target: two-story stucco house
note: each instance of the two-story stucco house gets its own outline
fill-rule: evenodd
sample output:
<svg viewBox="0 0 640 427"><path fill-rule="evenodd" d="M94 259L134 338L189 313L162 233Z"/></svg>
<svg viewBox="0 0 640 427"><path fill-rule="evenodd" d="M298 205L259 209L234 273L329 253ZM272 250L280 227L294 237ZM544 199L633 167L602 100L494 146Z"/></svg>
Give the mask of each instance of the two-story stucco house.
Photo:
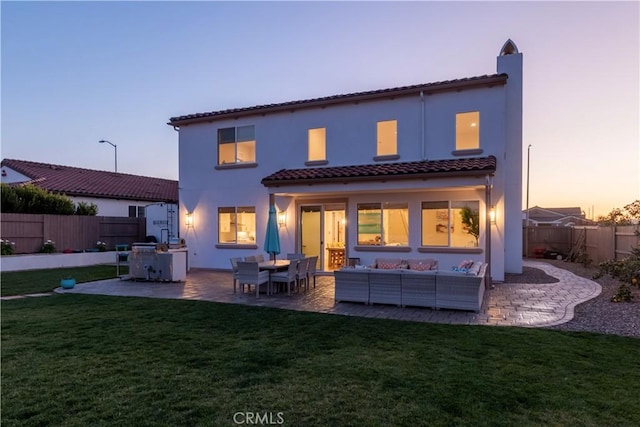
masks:
<svg viewBox="0 0 640 427"><path fill-rule="evenodd" d="M503 281L505 272L522 272L522 55L509 39L498 54L497 73L439 82L173 117L168 124L179 130L179 167L181 234L190 249L190 266L205 268L230 269L229 258L263 253L269 206L274 202L279 213L281 253L297 252L319 256L318 269L330 272L356 257L363 264L371 264L377 258L438 258L440 269L447 269L466 259L489 261L491 278Z"/></svg>

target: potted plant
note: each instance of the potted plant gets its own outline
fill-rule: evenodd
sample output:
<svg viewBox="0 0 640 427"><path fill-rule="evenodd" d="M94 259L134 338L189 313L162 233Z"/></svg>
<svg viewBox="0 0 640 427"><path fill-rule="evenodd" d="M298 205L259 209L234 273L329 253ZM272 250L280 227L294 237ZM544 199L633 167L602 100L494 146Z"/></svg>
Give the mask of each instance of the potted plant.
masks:
<svg viewBox="0 0 640 427"><path fill-rule="evenodd" d="M75 279L72 277L65 277L61 279L60 286L64 289L73 289L76 283Z"/></svg>
<svg viewBox="0 0 640 427"><path fill-rule="evenodd" d="M479 223L479 212L470 208L465 206L460 210L461 220L464 227L463 229L469 234L475 238L475 246L477 247L479 243L480 228Z"/></svg>

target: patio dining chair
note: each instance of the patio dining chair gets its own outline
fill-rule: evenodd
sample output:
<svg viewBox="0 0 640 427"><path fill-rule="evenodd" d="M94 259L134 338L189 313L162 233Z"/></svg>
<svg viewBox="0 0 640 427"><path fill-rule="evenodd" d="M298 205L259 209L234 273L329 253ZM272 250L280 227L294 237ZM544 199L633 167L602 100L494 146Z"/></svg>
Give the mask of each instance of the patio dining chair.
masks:
<svg viewBox="0 0 640 427"><path fill-rule="evenodd" d="M289 253L286 255L286 259L289 260L299 260L305 258L305 254L301 253Z"/></svg>
<svg viewBox="0 0 640 427"><path fill-rule="evenodd" d="M308 279L309 281L312 277L313 279L313 285L314 289L316 286L317 266L318 256L312 256L314 257L310 257L308 272Z"/></svg>
<svg viewBox="0 0 640 427"><path fill-rule="evenodd" d="M238 281L238 267L237 263L242 261L244 260L240 257L234 257L230 259L230 261L232 266L233 278L233 288L234 288L233 292L236 293L236 285ZM241 285L242 292L244 292L244 284Z"/></svg>
<svg viewBox="0 0 640 427"><path fill-rule="evenodd" d="M295 286L297 282L297 276L298 260L291 260L291 261L286 271L272 273L270 279L271 283L278 283L287 284L287 289L288 295L291 295L291 282Z"/></svg>
<svg viewBox="0 0 640 427"><path fill-rule="evenodd" d="M260 271L259 267L257 262L238 261L238 281L242 286L246 285L254 285L256 289L256 297L259 298L260 289L260 285L267 284L267 290L269 285L269 271Z"/></svg>
<svg viewBox="0 0 640 427"><path fill-rule="evenodd" d="M255 261L260 262L264 262L265 260L265 259L263 254L259 254L255 256Z"/></svg>
<svg viewBox="0 0 640 427"><path fill-rule="evenodd" d="M300 289L304 283L305 291L309 289L308 277L308 273L310 258L304 258L299 261L297 271L296 279L297 287Z"/></svg>
<svg viewBox="0 0 640 427"><path fill-rule="evenodd" d="M258 262L256 258L256 256L248 256L244 258L244 261L247 262Z"/></svg>

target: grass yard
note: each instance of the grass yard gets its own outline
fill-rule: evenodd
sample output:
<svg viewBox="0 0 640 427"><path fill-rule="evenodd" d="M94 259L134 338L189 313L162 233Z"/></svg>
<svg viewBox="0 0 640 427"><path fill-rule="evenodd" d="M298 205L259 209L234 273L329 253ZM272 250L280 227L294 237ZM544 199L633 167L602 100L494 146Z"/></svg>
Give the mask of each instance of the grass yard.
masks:
<svg viewBox="0 0 640 427"><path fill-rule="evenodd" d="M328 315L205 302L79 295L56 295L2 302L2 426L102 426L121 425L150 426L233 426L236 412L271 414L271 421L291 426L543 426L640 426L640 340L615 336L518 328L440 325ZM246 421L245 414L235 421Z"/></svg>
<svg viewBox="0 0 640 427"><path fill-rule="evenodd" d="M65 277L74 277L78 283L107 279L116 277L116 265L96 265L85 267L75 267L52 269L35 270L11 272L0 272L0 296L23 295L25 294L49 292L60 286L61 279ZM128 274L128 266L120 266L120 274Z"/></svg>

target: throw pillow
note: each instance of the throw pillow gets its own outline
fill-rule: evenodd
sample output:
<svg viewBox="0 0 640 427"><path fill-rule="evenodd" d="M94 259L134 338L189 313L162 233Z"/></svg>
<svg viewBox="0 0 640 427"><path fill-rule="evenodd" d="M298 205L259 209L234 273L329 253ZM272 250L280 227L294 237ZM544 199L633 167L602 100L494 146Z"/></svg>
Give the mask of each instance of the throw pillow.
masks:
<svg viewBox="0 0 640 427"><path fill-rule="evenodd" d="M421 271L425 271L430 270L430 265L422 262L412 263L411 268L412 270Z"/></svg>
<svg viewBox="0 0 640 427"><path fill-rule="evenodd" d="M458 268L464 269L468 269L473 265L474 261L472 260L464 260L459 263Z"/></svg>
<svg viewBox="0 0 640 427"><path fill-rule="evenodd" d="M380 269L394 269L398 268L398 264L397 263L383 262L379 262L377 267Z"/></svg>

